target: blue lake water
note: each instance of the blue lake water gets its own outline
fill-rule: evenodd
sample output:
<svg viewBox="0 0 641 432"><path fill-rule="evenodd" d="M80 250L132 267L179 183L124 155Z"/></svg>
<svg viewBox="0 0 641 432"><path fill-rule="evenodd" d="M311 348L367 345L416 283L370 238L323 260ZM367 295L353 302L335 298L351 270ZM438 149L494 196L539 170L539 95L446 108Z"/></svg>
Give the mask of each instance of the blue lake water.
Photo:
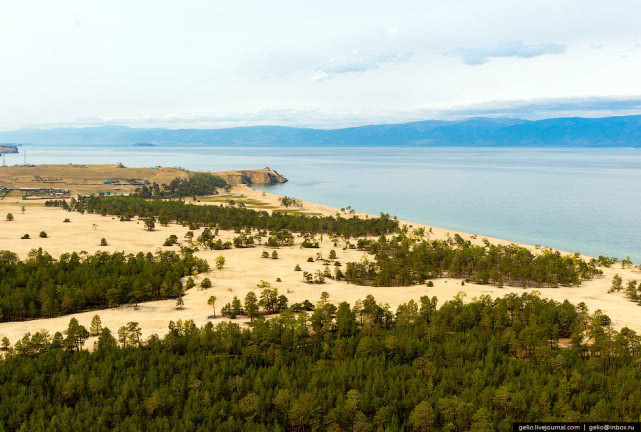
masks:
<svg viewBox="0 0 641 432"><path fill-rule="evenodd" d="M28 163L123 163L129 166L176 166L196 170L221 170L271 167L289 179L289 183L267 187L272 192L338 207L351 206L358 210L373 213L386 212L403 219L531 244L538 244L594 255L629 256L636 262L641 262L641 149L575 149L366 147L352 148L326 147L268 148L189 146L127 147L58 147L28 145ZM22 154L6 156L8 164L22 163Z"/></svg>

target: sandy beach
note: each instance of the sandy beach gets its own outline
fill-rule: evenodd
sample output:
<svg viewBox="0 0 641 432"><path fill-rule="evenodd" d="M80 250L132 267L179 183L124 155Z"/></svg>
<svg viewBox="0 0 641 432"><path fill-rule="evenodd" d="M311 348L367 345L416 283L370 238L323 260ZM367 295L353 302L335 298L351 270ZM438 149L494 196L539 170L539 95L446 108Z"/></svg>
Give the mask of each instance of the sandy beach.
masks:
<svg viewBox="0 0 641 432"><path fill-rule="evenodd" d="M303 282L302 272L293 271L297 263L305 271L323 270L324 266L319 262L307 262L307 257L316 257L317 252L327 258L331 249L335 249L341 263L360 260L365 254L361 251L350 249L343 250L342 239L336 247L325 235L319 249L301 249L298 237L295 246L278 248L279 259L261 258L261 252L272 249L258 245L252 248L217 251L197 251L197 256L207 259L213 269L215 260L220 254L226 258L224 270L213 270L195 277L197 283L205 277L212 279L213 287L204 290L197 287L188 290L184 298L184 308L178 311L175 300L152 301L140 304L137 311L129 306L29 321L0 323L0 338L7 336L12 344L26 333L46 329L51 333L65 330L72 316L88 328L93 315L100 315L103 324L114 332L129 321L138 321L145 338L153 334L166 334L170 320L192 320L199 326L209 321L216 322L227 318L212 318L213 310L206 302L211 295L217 296L216 313L236 295L242 300L251 289L258 293L257 283L264 279L288 298L291 303L307 300L316 302L323 291L328 292L333 303L344 301L351 303L371 293L380 302L395 309L398 305L425 295L438 297L439 305L463 291L467 300L483 295L498 296L535 290L516 287L498 288L490 285L462 284L460 279L443 278L434 280L434 286L417 285L406 287L367 287L329 280L323 284L310 284ZM157 224L155 231L146 231L142 222L136 221L122 222L116 217L69 212L32 203L22 211L23 201L13 199L0 201L0 249L15 251L23 260L31 249L42 248L56 258L61 254L70 252L123 251L132 253L162 250L178 250L178 246L162 247L165 238L174 233L182 241L188 228L174 224L164 227ZM603 268L604 275L592 280L583 282L581 286L537 289L540 295L560 302L567 299L573 303L585 302L591 312L600 309L611 317L614 328L627 327L641 332L638 305L627 300L622 293L608 293L612 278L617 272L623 279L624 285L630 280L641 280L641 271L616 264L610 268ZM272 211L280 207L279 196L252 189L244 185L236 185L230 193L255 203L260 202L257 208ZM513 242L402 221L403 224L431 229L430 239L442 239L459 234L465 239L480 243L485 238L496 244L509 244ZM348 212L314 203L302 202L301 213L350 216ZM231 240L236 234L221 231L220 236L223 240ZM11 222L4 220L7 212L13 213L15 220ZM38 238L39 231L46 231L48 238ZM102 238L108 239L108 246L99 246ZM29 240L19 239L25 233L31 234ZM357 217L375 217L356 212ZM202 199L200 204L213 204ZM70 223L63 223L64 218L70 218ZM536 246L522 245L534 250ZM248 320L236 319L243 324Z"/></svg>

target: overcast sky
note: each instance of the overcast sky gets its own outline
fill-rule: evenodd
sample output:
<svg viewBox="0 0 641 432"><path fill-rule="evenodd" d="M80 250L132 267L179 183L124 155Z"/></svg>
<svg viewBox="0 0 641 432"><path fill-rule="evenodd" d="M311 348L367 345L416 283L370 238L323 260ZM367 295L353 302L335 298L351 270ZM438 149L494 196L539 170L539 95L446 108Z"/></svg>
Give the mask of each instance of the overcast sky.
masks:
<svg viewBox="0 0 641 432"><path fill-rule="evenodd" d="M264 1L129 1L20 1L0 0L0 129L111 124L151 127L220 127L236 125L272 124L329 127L474 116L509 116L533 119L562 116L599 116L641 113L641 0L447 1Z"/></svg>

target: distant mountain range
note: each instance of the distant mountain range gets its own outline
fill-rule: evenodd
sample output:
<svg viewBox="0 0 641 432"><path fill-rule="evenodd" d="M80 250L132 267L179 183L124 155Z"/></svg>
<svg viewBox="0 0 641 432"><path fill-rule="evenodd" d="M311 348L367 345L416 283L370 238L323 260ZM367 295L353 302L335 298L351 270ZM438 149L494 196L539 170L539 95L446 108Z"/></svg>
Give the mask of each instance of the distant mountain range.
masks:
<svg viewBox="0 0 641 432"><path fill-rule="evenodd" d="M78 128L28 129L0 132L0 142L25 143L44 145L132 145L139 143L162 145L192 144L226 146L374 146L393 145L426 146L506 146L549 147L641 147L641 115L598 118L557 118L534 121L506 118L473 118L457 121L442 121L432 120L398 124L387 124L326 130L320 129L274 126L239 127L219 129L188 129L134 128L123 126L109 126Z"/></svg>

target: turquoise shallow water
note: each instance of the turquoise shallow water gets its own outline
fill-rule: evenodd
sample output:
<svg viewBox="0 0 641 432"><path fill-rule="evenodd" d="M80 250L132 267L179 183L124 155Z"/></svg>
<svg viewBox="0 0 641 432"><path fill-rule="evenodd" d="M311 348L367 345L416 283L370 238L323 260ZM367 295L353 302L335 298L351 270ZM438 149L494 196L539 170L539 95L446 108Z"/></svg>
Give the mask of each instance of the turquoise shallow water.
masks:
<svg viewBox="0 0 641 432"><path fill-rule="evenodd" d="M372 213L387 212L403 219L531 244L538 244L594 255L630 256L635 262L641 262L641 150L624 148L614 149L430 148L397 147L321 148L225 148L201 146L125 147L56 147L31 145L27 147L29 163L123 163L130 166L166 165L198 170L248 169L269 166L290 179L289 183L267 187L270 191L337 207L351 206L356 209ZM7 164L22 163L22 155L7 155Z"/></svg>

